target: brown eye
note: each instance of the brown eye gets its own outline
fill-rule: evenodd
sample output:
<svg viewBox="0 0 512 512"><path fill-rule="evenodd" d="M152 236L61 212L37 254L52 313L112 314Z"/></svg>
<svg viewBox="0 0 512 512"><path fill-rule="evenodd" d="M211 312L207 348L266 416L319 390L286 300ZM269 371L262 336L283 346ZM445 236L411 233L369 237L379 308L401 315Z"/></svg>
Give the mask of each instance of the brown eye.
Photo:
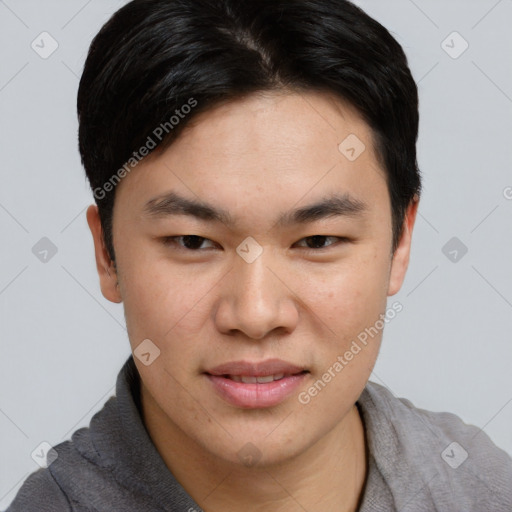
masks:
<svg viewBox="0 0 512 512"><path fill-rule="evenodd" d="M169 246L174 245L182 249L193 251L197 251L201 249L204 242L211 242L213 245L213 242L207 238L195 235L183 235L181 236L172 236L164 237L163 242L164 244Z"/></svg>
<svg viewBox="0 0 512 512"><path fill-rule="evenodd" d="M335 244L337 240L343 241L347 241L349 240L343 237L321 235L315 235L307 237L300 240L298 243L299 244L304 241L306 245L301 246L311 250L319 249L325 249Z"/></svg>

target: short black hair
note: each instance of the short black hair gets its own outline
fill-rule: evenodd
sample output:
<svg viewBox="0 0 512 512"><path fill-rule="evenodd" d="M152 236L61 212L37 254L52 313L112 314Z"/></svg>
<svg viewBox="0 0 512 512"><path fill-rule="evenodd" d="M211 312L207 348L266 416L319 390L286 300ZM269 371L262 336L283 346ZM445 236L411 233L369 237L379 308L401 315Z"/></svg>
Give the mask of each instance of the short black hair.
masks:
<svg viewBox="0 0 512 512"><path fill-rule="evenodd" d="M133 0L114 13L91 43L78 91L79 147L81 158L99 210L106 248L115 264L112 234L112 219L116 183L134 167L139 159L157 146L164 147L172 143L195 116L221 103L241 98L252 93L270 91L316 91L333 93L354 106L371 129L374 148L386 175L391 204L393 233L392 252L396 249L402 232L406 209L415 195L420 196L421 178L416 155L419 117L417 86L412 76L402 47L383 26L348 0Z"/></svg>

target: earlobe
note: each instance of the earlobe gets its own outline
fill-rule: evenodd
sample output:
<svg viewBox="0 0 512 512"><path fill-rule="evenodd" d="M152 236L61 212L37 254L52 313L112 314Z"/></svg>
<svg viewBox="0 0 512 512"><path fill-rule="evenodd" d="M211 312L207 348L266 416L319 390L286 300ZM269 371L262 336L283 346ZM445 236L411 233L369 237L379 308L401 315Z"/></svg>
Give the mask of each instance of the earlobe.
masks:
<svg viewBox="0 0 512 512"><path fill-rule="evenodd" d="M419 203L419 198L416 194L408 206L404 220L402 234L398 245L392 259L388 288L388 296L395 295L400 289L403 283L408 266L412 239L412 235Z"/></svg>
<svg viewBox="0 0 512 512"><path fill-rule="evenodd" d="M100 285L103 296L108 300L115 303L120 303L122 300L118 283L118 278L114 262L111 259L104 242L103 231L99 215L98 209L96 205L90 205L87 210L86 218L93 238L95 254L96 265L100 281Z"/></svg>

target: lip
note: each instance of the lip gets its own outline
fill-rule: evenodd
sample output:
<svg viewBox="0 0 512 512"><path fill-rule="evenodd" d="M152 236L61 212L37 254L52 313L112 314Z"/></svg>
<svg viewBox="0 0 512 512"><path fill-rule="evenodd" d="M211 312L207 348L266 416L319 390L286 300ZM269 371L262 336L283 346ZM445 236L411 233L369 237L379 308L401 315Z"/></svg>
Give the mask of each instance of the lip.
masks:
<svg viewBox="0 0 512 512"><path fill-rule="evenodd" d="M269 359L259 362L235 361L222 364L206 371L206 373L214 376L231 375L263 376L274 375L282 373L287 374L296 374L304 371L305 368L285 361L280 359Z"/></svg>
<svg viewBox="0 0 512 512"><path fill-rule="evenodd" d="M240 408L253 409L271 407L280 404L299 387L308 373L304 368L279 359L270 359L259 362L235 361L217 366L205 372L208 379L217 394L230 404ZM279 374L286 374L281 379L266 383L247 383L234 381L227 375L261 377Z"/></svg>

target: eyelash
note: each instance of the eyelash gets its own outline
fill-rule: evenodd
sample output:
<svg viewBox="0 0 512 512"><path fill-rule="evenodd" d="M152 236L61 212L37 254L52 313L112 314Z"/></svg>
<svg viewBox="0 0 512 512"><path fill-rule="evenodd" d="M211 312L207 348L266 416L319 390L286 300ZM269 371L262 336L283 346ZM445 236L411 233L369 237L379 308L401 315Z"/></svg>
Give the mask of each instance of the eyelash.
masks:
<svg viewBox="0 0 512 512"><path fill-rule="evenodd" d="M207 238L196 235L183 235L181 236L167 236L162 239L164 245L169 246L173 245L178 247L179 250L183 250L189 252L198 252L202 249L190 249L178 244L176 240L178 239L182 239L186 237L193 237L205 241L213 242ZM310 235L312 236L305 237L299 240L297 243L300 242L317 237L321 238L330 239L334 238L339 240L339 243L345 243L350 241L347 237L343 237L323 235ZM333 243L325 247L318 248L314 248L304 247L306 252L313 252L317 253L327 249L338 244Z"/></svg>

